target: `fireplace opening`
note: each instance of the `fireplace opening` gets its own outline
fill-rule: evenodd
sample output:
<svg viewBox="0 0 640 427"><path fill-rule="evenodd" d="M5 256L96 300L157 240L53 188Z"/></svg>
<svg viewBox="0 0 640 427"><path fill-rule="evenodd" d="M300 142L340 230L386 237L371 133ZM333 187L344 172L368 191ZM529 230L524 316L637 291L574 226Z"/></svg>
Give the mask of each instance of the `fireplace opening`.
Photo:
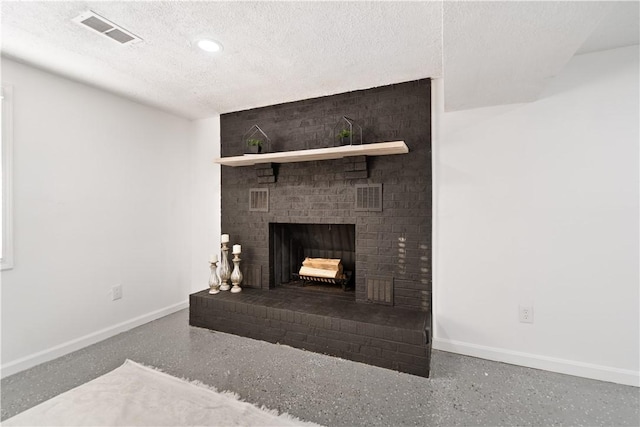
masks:
<svg viewBox="0 0 640 427"><path fill-rule="evenodd" d="M354 290L355 284L355 224L309 224L287 223L269 223L270 271L270 286L294 287L306 290L332 293L344 295ZM334 264L339 260L341 269L334 275L324 275L320 277L305 274L301 269L307 258L327 260L327 264Z"/></svg>

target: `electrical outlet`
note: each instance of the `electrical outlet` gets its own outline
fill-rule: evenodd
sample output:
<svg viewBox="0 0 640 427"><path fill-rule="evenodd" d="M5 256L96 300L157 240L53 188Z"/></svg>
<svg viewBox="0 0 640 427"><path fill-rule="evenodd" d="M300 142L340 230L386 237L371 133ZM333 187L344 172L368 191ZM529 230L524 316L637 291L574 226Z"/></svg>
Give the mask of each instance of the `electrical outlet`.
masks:
<svg viewBox="0 0 640 427"><path fill-rule="evenodd" d="M122 298L122 285L117 285L112 288L112 300L114 300L114 301Z"/></svg>
<svg viewBox="0 0 640 427"><path fill-rule="evenodd" d="M519 306L519 321L522 323L533 323L533 307L531 306Z"/></svg>

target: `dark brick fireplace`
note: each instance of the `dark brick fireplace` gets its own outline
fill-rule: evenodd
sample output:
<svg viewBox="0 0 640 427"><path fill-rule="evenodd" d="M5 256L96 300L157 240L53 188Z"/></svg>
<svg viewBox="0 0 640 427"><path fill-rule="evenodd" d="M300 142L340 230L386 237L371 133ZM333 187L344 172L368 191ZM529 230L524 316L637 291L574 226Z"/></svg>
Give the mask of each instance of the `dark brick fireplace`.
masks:
<svg viewBox="0 0 640 427"><path fill-rule="evenodd" d="M308 349L425 376L429 373L431 307L431 158L430 79L409 82L221 115L221 151L223 157L243 155L243 134L257 123L272 139L272 151L293 151L340 145L331 132L343 115L353 119L363 128L362 140L366 143L403 140L410 149L408 154L373 157L350 157L346 159L222 168L222 231L231 235L231 243L242 243L243 293L210 295L204 291L191 296L191 324ZM301 256L342 259L346 269L352 270L354 291L328 295L284 287L299 266ZM253 206L254 200L269 201L265 205ZM264 192L255 197L255 190Z"/></svg>

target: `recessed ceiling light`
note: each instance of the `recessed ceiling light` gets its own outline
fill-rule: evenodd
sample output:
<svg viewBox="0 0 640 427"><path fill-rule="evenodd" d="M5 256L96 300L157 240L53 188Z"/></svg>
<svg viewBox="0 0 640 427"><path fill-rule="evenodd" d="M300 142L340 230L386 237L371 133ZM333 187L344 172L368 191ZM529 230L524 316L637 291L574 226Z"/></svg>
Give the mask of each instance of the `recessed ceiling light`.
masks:
<svg viewBox="0 0 640 427"><path fill-rule="evenodd" d="M197 42L197 46L204 51L212 53L221 51L222 47L219 43L209 39L202 39Z"/></svg>

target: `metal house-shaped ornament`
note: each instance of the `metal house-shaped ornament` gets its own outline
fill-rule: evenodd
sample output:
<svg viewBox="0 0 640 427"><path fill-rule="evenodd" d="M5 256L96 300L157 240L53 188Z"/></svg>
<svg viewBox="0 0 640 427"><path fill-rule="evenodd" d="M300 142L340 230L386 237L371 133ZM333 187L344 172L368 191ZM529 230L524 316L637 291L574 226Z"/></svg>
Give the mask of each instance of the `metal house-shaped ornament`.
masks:
<svg viewBox="0 0 640 427"><path fill-rule="evenodd" d="M248 131L243 134L242 141L245 147L244 154L257 154L269 152L271 151L271 140L263 130L255 123Z"/></svg>
<svg viewBox="0 0 640 427"><path fill-rule="evenodd" d="M353 119L343 116L334 126L332 135L339 143L339 145L347 145L362 144L362 127L358 125Z"/></svg>

